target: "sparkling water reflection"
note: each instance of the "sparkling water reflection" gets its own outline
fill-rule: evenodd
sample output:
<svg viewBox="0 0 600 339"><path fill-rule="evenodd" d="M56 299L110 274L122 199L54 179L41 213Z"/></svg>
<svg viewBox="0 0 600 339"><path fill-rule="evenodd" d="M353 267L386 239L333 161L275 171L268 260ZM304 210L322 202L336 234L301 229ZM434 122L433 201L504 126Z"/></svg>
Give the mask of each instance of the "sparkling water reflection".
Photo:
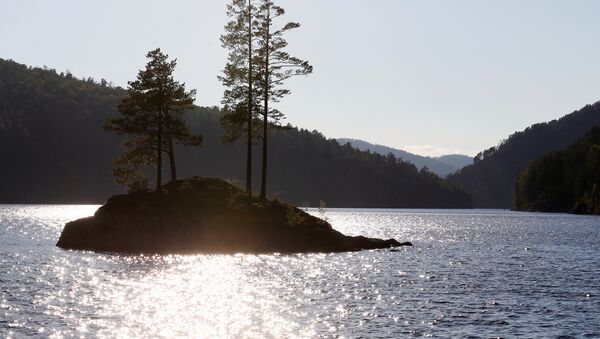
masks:
<svg viewBox="0 0 600 339"><path fill-rule="evenodd" d="M298 255L130 256L59 250L54 246L64 222L92 214L98 206L6 206L0 207L0 337L40 336L45 337L91 336L96 337L328 337L469 336L600 336L600 269L599 264L600 218L551 214L533 214L498 211L368 210L329 210L323 214L341 232L413 241L416 247L351 253ZM309 210L316 215L322 214L317 210Z"/></svg>

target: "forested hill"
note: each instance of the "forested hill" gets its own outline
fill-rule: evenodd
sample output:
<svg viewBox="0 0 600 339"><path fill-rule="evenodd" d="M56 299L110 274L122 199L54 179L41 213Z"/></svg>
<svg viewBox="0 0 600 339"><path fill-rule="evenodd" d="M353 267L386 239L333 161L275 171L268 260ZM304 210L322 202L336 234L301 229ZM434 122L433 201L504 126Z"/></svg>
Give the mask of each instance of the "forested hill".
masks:
<svg viewBox="0 0 600 339"><path fill-rule="evenodd" d="M121 140L113 134L105 132L102 127L107 117L117 114L115 107L125 93L123 89L111 87L104 81L74 79L70 74L58 74L53 70L33 68L0 59L0 184L0 203L101 203L111 194L122 192L123 188L115 184L111 175L112 161L121 151ZM332 207L470 207L470 196L462 190L431 173L417 170L414 166L391 157L360 151L327 139L319 133L290 127L274 130L270 139L269 178L268 193L290 203L317 205L322 200ZM204 146L200 148L179 148L176 151L180 177L195 175L218 177L240 183L245 169L245 147L241 144L221 145L220 109L216 108L198 108L186 116L192 128L204 134ZM256 186L259 178L260 152L256 146L255 172Z"/></svg>
<svg viewBox="0 0 600 339"><path fill-rule="evenodd" d="M516 132L498 146L484 151L477 155L474 164L464 168L457 173L449 176L448 179L464 188L473 195L475 207L490 208L511 208L513 204L513 193L518 173L526 167L529 162L556 150L561 149L581 138L594 126L600 125L600 103L596 102L557 120L533 125L522 131Z"/></svg>
<svg viewBox="0 0 600 339"><path fill-rule="evenodd" d="M580 140L565 149L553 152L541 158L531 162L519 175L515 191L515 210L557 212L570 212L588 214L600 214L600 127L595 127Z"/></svg>

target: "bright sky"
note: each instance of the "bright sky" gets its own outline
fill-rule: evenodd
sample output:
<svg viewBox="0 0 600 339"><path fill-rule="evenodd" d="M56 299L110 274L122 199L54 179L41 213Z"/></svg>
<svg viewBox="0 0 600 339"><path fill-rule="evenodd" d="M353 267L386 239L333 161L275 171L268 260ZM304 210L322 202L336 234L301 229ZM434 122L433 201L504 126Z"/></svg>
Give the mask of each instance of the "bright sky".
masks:
<svg viewBox="0 0 600 339"><path fill-rule="evenodd" d="M279 0L287 12L287 20L299 21L303 26L288 35L289 52L314 64L314 75L290 80L289 86L293 93L278 105L292 125L320 131L328 137L358 138L427 155L459 152L472 154L494 145L513 132L536 122L552 120L600 99L600 1L564 0L431 1L427 0ZM205 106L219 105L223 89L216 77L224 66L226 53L220 46L219 36L226 21L224 0L182 0L178 1L122 0L1 0L0 5L0 57L35 66L46 65L59 71L69 70L76 76L103 78L124 87L146 62L144 55L148 50L158 47L179 60L177 78L198 91L197 104Z"/></svg>

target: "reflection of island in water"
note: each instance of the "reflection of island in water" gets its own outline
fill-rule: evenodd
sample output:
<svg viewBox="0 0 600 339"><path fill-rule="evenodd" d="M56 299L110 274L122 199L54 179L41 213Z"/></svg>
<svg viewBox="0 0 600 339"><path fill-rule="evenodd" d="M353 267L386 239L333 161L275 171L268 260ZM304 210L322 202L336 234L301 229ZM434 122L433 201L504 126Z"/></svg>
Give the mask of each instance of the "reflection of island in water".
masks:
<svg viewBox="0 0 600 339"><path fill-rule="evenodd" d="M139 192L111 197L93 216L68 223L65 227L56 245L62 248L127 253L258 253L280 252L285 253L310 252L334 252L384 248L406 245L411 243L400 243L393 239L384 240L359 236L351 237L334 230L330 224L295 207L276 201L263 201L257 198L251 198L244 192L221 180L195 177L168 183L160 192Z"/></svg>

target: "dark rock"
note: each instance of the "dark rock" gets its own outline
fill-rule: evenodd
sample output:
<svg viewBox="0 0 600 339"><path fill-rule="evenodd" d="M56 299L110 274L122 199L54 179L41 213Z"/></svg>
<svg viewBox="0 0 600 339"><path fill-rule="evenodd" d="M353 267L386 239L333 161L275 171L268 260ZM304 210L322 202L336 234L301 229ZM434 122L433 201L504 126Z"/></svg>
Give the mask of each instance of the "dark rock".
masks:
<svg viewBox="0 0 600 339"><path fill-rule="evenodd" d="M295 207L276 201L263 202L255 198L249 198L245 193L222 180L195 177L169 183L158 192L140 192L113 196L92 216L67 223L57 244L60 248L125 253L263 253L334 252L384 248L409 245L392 239L385 240L358 236L346 236L332 228L330 224Z"/></svg>

